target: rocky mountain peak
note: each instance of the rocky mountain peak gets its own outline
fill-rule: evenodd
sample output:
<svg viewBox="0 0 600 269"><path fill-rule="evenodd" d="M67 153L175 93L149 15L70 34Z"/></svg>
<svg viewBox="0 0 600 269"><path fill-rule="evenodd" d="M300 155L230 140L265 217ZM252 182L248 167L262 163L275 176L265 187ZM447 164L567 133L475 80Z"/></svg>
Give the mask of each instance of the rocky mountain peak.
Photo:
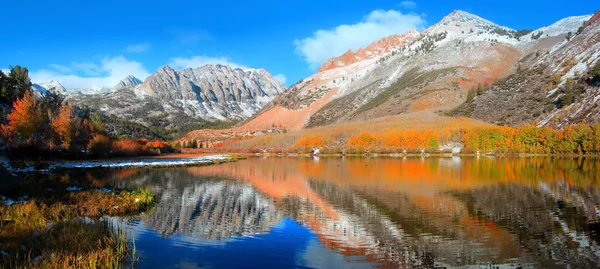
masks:
<svg viewBox="0 0 600 269"><path fill-rule="evenodd" d="M480 26L496 26L496 27L500 26L488 20L482 18L478 16L462 10L454 10L454 11L442 19L439 23L440 24L456 23L465 22L472 22L477 25Z"/></svg>
<svg viewBox="0 0 600 269"><path fill-rule="evenodd" d="M51 81L45 83L33 84L32 87L35 91L40 93L41 94L45 93L48 91L52 92L56 94L64 94L66 93L66 89L59 82L55 80L51 80Z"/></svg>
<svg viewBox="0 0 600 269"><path fill-rule="evenodd" d="M328 60L320 67L319 72L322 72L340 67L346 66L364 60L382 56L402 47L403 46L412 42L420 36L419 32L415 30L411 30L404 34L396 34L385 37L372 43L368 46L364 48L359 48L355 53L351 48L342 55L338 57L334 57Z"/></svg>
<svg viewBox="0 0 600 269"><path fill-rule="evenodd" d="M139 79L133 76L134 75L129 75L114 86L114 90L115 89L121 88L134 86L140 84L141 84L144 82Z"/></svg>

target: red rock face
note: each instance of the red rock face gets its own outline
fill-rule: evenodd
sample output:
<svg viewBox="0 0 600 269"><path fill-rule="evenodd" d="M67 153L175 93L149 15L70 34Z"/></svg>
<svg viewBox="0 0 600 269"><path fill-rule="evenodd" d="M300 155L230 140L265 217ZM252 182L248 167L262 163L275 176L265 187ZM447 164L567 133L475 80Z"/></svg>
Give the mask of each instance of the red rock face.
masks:
<svg viewBox="0 0 600 269"><path fill-rule="evenodd" d="M404 34L397 34L389 36L374 42L365 48L359 48L356 53L351 50L349 50L341 56L332 58L328 60L320 67L319 72L325 71L352 64L364 60L369 59L383 55L410 43L416 40L420 36L419 32L415 30L412 30Z"/></svg>
<svg viewBox="0 0 600 269"><path fill-rule="evenodd" d="M589 21L588 21L584 24L584 28L586 28L591 25L597 22L598 21L600 21L600 10L598 10Z"/></svg>

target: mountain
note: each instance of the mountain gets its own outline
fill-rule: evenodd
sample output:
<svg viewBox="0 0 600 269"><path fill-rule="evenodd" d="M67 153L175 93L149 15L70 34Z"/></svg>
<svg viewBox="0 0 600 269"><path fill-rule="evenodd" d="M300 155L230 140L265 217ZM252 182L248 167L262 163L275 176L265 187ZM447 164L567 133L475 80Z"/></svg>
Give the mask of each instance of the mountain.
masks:
<svg viewBox="0 0 600 269"><path fill-rule="evenodd" d="M143 83L141 80L131 75L129 75L118 83L113 87L114 89L131 87Z"/></svg>
<svg viewBox="0 0 600 269"><path fill-rule="evenodd" d="M217 65L208 65L192 69L176 70L168 66L164 66L145 80L141 87L147 96L161 100L172 106L180 106L189 116L207 119L216 119L220 120L231 119L244 119L252 115L275 97L285 90L285 86L275 79L265 69L233 69L229 66Z"/></svg>
<svg viewBox="0 0 600 269"><path fill-rule="evenodd" d="M66 90L59 82L55 80L52 80L46 83L32 84L32 89L33 87L34 91L40 94L44 94L49 91L58 94L65 94Z"/></svg>
<svg viewBox="0 0 600 269"><path fill-rule="evenodd" d="M562 38L551 47L545 50L538 50L520 59L520 69L495 83L456 110L456 114L487 121L492 123L512 126L537 122L538 126L549 126L557 128L561 128L568 124L584 122L593 123L600 123L600 90L597 83L593 83L586 73L595 65L600 67L600 11L591 18L587 16L572 17L564 19L552 25L533 32L536 35L546 35L566 32L567 36Z"/></svg>
<svg viewBox="0 0 600 269"><path fill-rule="evenodd" d="M335 57L328 60L320 67L319 72L330 70L336 68L345 66L367 59L369 59L384 55L414 41L421 35L417 30L412 30L404 34L398 34L389 36L374 42L367 47L358 49L356 53L351 50L349 50L344 54L338 57Z"/></svg>
<svg viewBox="0 0 600 269"><path fill-rule="evenodd" d="M252 115L279 94L285 90L284 86L263 69L253 69L243 70L221 65L208 65L192 69L176 70L166 65L142 81L130 75L121 81L110 91L104 94L70 94L68 99L79 105L86 106L120 117L136 117L140 116L159 117L184 116L208 120L243 119Z"/></svg>
<svg viewBox="0 0 600 269"><path fill-rule="evenodd" d="M414 31L404 34L408 43L399 42L387 49L379 49L369 57L361 57L362 53L349 51L342 56L328 60L317 73L292 86L256 115L245 122L242 127L249 129L267 129L274 125L294 130L340 123L369 121L378 118L408 114L418 118L433 115L443 116L447 113L467 116L498 124L518 125L545 119L563 108L555 103L564 93L554 96L552 91L544 88L541 94L531 94L537 84L547 85L551 76L558 73L561 77L554 92L562 92L556 88L564 86L568 78L580 77L599 59L598 24L588 24L582 34L576 34L579 28L593 16L589 15L565 18L551 25L532 31L510 29L464 11L456 10L418 35ZM484 100L483 94L495 92L491 88L516 74L528 79L508 82L507 86L500 90L503 94ZM520 105L517 119L504 121L498 120L510 114L516 104ZM475 113L471 114L472 108L460 109L473 104L482 108L491 106L495 109L475 109ZM478 96L471 98L472 88L484 88ZM372 44L385 44L396 36L390 36ZM585 103L584 98L594 98L583 95L576 102ZM532 77L534 72L541 72L542 77ZM521 102L522 98L536 102ZM564 66L571 66L568 71Z"/></svg>

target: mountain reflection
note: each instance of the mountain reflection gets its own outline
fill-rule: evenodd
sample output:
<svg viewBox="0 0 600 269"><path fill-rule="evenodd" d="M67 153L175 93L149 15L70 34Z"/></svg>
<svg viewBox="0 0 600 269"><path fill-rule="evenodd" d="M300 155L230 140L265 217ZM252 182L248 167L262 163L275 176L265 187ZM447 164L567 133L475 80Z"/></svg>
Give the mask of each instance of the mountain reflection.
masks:
<svg viewBox="0 0 600 269"><path fill-rule="evenodd" d="M521 159L456 159L397 159L389 158L357 159L323 158L319 160L283 158L251 158L240 162L213 166L158 170L131 175L127 180L116 179L115 184L147 186L159 194L159 204L143 221L163 236L179 234L214 240L224 240L236 236L266 233L285 217L290 217L310 229L324 246L347 257L360 256L383 267L398 267L402 268L499 264L516 264L546 267L595 267L599 265L598 226L600 195L598 188L600 163L595 160Z"/></svg>

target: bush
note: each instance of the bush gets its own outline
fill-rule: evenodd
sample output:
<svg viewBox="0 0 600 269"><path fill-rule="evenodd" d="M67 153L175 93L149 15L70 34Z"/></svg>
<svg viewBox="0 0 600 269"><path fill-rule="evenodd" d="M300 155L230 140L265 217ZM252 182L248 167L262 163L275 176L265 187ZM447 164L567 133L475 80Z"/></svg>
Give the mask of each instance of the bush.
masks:
<svg viewBox="0 0 600 269"><path fill-rule="evenodd" d="M304 135L299 138L298 138L294 144L294 148L301 151L305 153L311 153L313 148L320 148L324 146L324 138L318 135Z"/></svg>
<svg viewBox="0 0 600 269"><path fill-rule="evenodd" d="M88 150L92 156L97 157L107 157L110 155L113 145L112 140L111 140L107 137L106 136L97 134L89 141L88 146Z"/></svg>
<svg viewBox="0 0 600 269"><path fill-rule="evenodd" d="M157 155L157 153L142 145L136 140L120 140L113 143L112 150L114 156L121 157L149 156Z"/></svg>
<svg viewBox="0 0 600 269"><path fill-rule="evenodd" d="M478 152L474 149L469 147L465 148L464 147L461 151L461 154L475 154Z"/></svg>

